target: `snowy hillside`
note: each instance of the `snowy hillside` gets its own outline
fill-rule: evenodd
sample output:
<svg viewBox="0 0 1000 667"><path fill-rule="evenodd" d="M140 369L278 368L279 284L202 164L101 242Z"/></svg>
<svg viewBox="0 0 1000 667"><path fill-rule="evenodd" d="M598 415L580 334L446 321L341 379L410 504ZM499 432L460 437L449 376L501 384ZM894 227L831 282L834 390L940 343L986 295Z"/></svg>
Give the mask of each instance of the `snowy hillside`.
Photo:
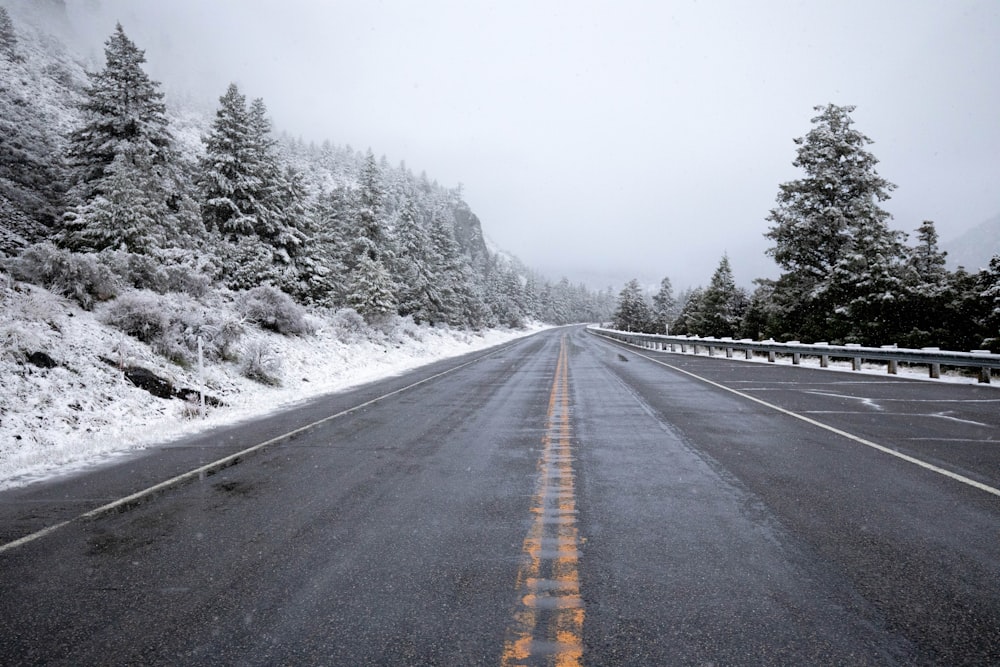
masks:
<svg viewBox="0 0 1000 667"><path fill-rule="evenodd" d="M944 245L948 253L948 263L952 268L963 267L968 271L975 272L988 266L993 256L1000 255L1000 214L977 225Z"/></svg>
<svg viewBox="0 0 1000 667"><path fill-rule="evenodd" d="M208 364L205 374L206 393L224 403L224 407L209 407L206 419L200 418L198 400L161 399L131 383L120 368L144 368L178 388L200 388L197 363L172 363L145 344L100 321L108 308L87 312L73 302L0 273L0 426L0 488L14 486L201 429L261 414L309 397L390 375L441 358L487 347L533 332L536 328L473 333L416 325L410 319L398 319L383 330L369 328L353 311L306 316L311 333L293 336L280 335L243 320L231 296L218 295L207 304L218 316L240 322L231 360ZM250 350L269 375L267 383L247 377L247 354Z"/></svg>

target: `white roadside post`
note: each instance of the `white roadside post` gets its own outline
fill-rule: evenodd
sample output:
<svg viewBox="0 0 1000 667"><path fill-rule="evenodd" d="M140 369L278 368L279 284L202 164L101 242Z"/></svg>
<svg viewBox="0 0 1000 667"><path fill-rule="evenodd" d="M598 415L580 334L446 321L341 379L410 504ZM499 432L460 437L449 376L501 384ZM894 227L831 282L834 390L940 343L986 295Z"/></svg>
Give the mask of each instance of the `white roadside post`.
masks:
<svg viewBox="0 0 1000 667"><path fill-rule="evenodd" d="M205 381L204 374L203 351L203 339L199 334L198 341L198 355L199 377L199 389L200 411L200 416L204 419L206 415L205 404Z"/></svg>

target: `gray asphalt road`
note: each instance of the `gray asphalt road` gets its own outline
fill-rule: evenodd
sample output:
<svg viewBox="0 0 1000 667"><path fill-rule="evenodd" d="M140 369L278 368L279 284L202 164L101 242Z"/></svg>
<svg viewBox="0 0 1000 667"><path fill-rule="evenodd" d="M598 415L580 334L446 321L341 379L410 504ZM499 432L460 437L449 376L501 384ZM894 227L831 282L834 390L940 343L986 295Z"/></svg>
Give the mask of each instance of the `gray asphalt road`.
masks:
<svg viewBox="0 0 1000 667"><path fill-rule="evenodd" d="M959 386L631 350L576 329L548 331L481 357L475 355L318 401L272 419L213 432L83 476L0 495L0 544L66 521L59 529L0 554L0 663L9 664L653 665L822 664L1000 664L1000 497L968 483L1000 487L1000 391L992 387ZM75 516L191 468L335 414L341 414L229 466L94 519ZM876 450L872 444L902 452L927 467Z"/></svg>

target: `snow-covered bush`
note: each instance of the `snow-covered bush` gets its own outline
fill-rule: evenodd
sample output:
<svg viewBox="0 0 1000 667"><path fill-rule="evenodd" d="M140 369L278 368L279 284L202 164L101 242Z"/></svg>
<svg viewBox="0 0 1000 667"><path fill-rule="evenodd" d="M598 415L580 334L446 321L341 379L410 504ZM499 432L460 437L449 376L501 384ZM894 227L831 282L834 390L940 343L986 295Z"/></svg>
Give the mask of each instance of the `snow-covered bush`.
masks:
<svg viewBox="0 0 1000 667"><path fill-rule="evenodd" d="M244 345L241 356L241 372L243 376L269 386L277 386L281 385L282 361L280 357L267 341L261 338L253 338Z"/></svg>
<svg viewBox="0 0 1000 667"><path fill-rule="evenodd" d="M170 320L165 310L161 297L149 291L137 291L122 295L106 307L99 317L102 321L143 342L152 343L162 340L170 325Z"/></svg>
<svg viewBox="0 0 1000 667"><path fill-rule="evenodd" d="M18 363L25 362L31 352L40 348L38 337L19 323L15 322L0 326L0 359L9 359Z"/></svg>
<svg viewBox="0 0 1000 667"><path fill-rule="evenodd" d="M339 341L345 344L352 344L367 339L370 332L367 324L363 317L352 308L344 308L334 313L331 323L334 334Z"/></svg>
<svg viewBox="0 0 1000 667"><path fill-rule="evenodd" d="M199 337L202 341L203 355L206 360L230 359L234 357L233 346L243 336L243 326L235 318L227 316L224 311L209 309L186 295L160 295L147 291L135 291L124 295L107 305L101 315L102 321L151 346L155 352L182 365L187 365L196 361Z"/></svg>
<svg viewBox="0 0 1000 667"><path fill-rule="evenodd" d="M98 261L95 255L75 253L58 248L51 243L45 242L28 247L18 257L5 261L5 267L15 278L36 284L75 301L86 310L91 310L96 302L109 300L119 293L119 286L112 272Z"/></svg>
<svg viewBox="0 0 1000 667"><path fill-rule="evenodd" d="M238 297L239 309L246 319L266 329L285 335L296 335L310 332L305 309L293 301L288 295L269 285L262 285L249 290Z"/></svg>
<svg viewBox="0 0 1000 667"><path fill-rule="evenodd" d="M100 261L116 275L121 284L162 294L172 292L185 293L195 297L206 296L211 286L211 280L206 269L186 254L177 256L169 251L160 251L156 256L129 252L120 250L104 250L98 256Z"/></svg>
<svg viewBox="0 0 1000 667"><path fill-rule="evenodd" d="M415 322L412 316L406 316L398 319L395 332L398 339L403 340L409 338L418 342L425 341L426 329Z"/></svg>

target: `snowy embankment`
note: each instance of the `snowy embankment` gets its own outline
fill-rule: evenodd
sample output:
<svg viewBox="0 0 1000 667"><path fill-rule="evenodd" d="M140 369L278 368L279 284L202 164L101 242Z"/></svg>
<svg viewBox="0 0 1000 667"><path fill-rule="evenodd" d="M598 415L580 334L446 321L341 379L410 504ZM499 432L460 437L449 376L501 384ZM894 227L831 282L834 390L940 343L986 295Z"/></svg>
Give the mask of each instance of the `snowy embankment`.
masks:
<svg viewBox="0 0 1000 667"><path fill-rule="evenodd" d="M206 392L222 401L225 407L209 408L204 419L199 414L197 403L157 398L126 380L117 365L144 367L180 387L199 388L198 364L177 365L154 353L150 347L101 322L101 309L90 312L37 286L16 282L0 273L0 490L76 470L117 455L226 423L232 423L309 398L408 370L435 360L493 346L538 331L541 326L523 330L493 330L477 333L415 325L410 320L398 320L384 331L358 326L358 319L309 316L312 333L286 337L243 322L243 332L233 360L205 365ZM247 350L265 351L267 364L281 384L273 387L244 377ZM32 352L44 352L57 365L47 369L28 360Z"/></svg>

